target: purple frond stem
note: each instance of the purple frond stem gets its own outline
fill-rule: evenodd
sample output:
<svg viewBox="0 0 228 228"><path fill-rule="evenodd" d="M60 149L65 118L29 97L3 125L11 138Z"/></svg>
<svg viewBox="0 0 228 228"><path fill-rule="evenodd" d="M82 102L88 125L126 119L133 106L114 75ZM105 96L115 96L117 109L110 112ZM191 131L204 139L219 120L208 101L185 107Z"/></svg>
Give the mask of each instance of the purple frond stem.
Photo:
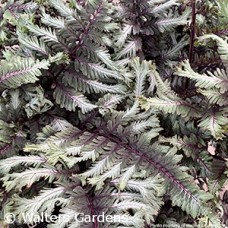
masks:
<svg viewBox="0 0 228 228"><path fill-rule="evenodd" d="M101 2L98 6L96 10L95 10L93 14L90 15L89 21L83 32L80 36L78 40L78 42L74 49L71 52L73 56L71 56L75 58L75 53L82 44L83 44L84 40L88 33L92 25L96 22L97 16L98 16L100 12L104 2L102 0Z"/></svg>
<svg viewBox="0 0 228 228"><path fill-rule="evenodd" d="M95 208L93 202L93 198L89 195L87 194L85 195L89 203L89 205L90 211L92 216L95 215ZM98 223L96 216L94 221L93 225L94 223L94 228L98 228L98 226L99 228Z"/></svg>
<svg viewBox="0 0 228 228"><path fill-rule="evenodd" d="M127 150L140 157L145 161L152 165L154 167L161 173L169 179L170 179L170 181L174 183L187 195L191 198L198 204L198 199L182 184L180 180L179 180L171 173L164 167L159 163L154 161L154 160L145 154L135 149L130 146L125 144L119 140L113 137L109 137L110 140L118 144L127 149ZM107 135L106 137L108 137Z"/></svg>
<svg viewBox="0 0 228 228"><path fill-rule="evenodd" d="M195 26L196 20L196 4L195 0L192 0L192 6L191 4L192 10L192 15L191 30L190 40L189 55L189 62L192 63L194 59L193 58L194 45L195 37L195 28L196 24Z"/></svg>

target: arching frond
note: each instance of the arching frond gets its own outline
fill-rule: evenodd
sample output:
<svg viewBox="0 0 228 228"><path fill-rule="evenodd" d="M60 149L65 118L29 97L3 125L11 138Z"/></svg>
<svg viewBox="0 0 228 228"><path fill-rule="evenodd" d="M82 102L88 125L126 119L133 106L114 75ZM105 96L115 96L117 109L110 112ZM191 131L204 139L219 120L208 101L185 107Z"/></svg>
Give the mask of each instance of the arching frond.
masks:
<svg viewBox="0 0 228 228"><path fill-rule="evenodd" d="M70 111L75 111L77 106L78 107L81 108L83 113L85 113L92 110L92 109L96 108L96 105L90 103L88 99L81 93L67 87L61 84L59 84L56 88L53 95L57 103L58 104L59 104L62 109L63 107Z"/></svg>
<svg viewBox="0 0 228 228"><path fill-rule="evenodd" d="M16 88L22 85L22 84L33 83L37 81L39 76L41 75L41 70L44 69L48 69L50 63L46 60L38 61L40 60L35 60L31 58L24 58L17 56L16 56L12 58L12 62L7 64L3 59L0 63L1 67L0 74L0 84L1 84L6 87L11 88Z"/></svg>

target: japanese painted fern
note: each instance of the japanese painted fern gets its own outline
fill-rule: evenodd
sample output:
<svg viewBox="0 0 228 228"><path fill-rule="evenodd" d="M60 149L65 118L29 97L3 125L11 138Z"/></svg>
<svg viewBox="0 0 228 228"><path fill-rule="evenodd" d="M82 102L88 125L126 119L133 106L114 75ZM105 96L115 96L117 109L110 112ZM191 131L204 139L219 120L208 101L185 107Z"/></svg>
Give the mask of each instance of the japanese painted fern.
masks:
<svg viewBox="0 0 228 228"><path fill-rule="evenodd" d="M16 217L12 227L34 225L51 228L97 227L153 227L157 224L164 224L168 226L219 227L227 224L226 215L227 200L223 190L227 185L227 172L228 80L227 71L228 49L226 28L228 9L222 1L135 0L123 1L92 0L74 1L53 0L45 1L13 1L3 4L1 11L0 43L6 47L1 49L0 74L0 153L1 187L0 192L2 219L11 212ZM56 215L55 221L40 221L43 213L50 216ZM119 219L101 221L96 217L103 214ZM94 217L93 221L76 219L83 215Z"/></svg>

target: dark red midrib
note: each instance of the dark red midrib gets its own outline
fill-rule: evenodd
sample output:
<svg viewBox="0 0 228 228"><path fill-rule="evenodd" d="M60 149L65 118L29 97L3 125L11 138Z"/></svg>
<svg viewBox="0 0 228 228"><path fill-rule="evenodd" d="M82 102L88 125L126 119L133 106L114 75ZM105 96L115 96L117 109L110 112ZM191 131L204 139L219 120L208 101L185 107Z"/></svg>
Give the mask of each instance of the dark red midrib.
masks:
<svg viewBox="0 0 228 228"><path fill-rule="evenodd" d="M27 68L23 70L19 70L11 72L6 73L4 76L0 78L0 83L4 81L5 80L6 80L15 76L21 75L21 74L29 72L32 68L33 67L28 67L30 68Z"/></svg>
<svg viewBox="0 0 228 228"><path fill-rule="evenodd" d="M85 196L87 199L89 203L89 208L91 213L90 213L92 216L95 215L95 208L93 202L93 200L90 195L86 194L85 195ZM96 228L98 228L98 226L99 228L98 223L96 216L93 223L93 227Z"/></svg>
<svg viewBox="0 0 228 228"><path fill-rule="evenodd" d="M7 144L3 147L0 149L0 154L3 155L4 155L4 154L7 150L7 149L11 147L12 145L13 144L9 143Z"/></svg>
<svg viewBox="0 0 228 228"><path fill-rule="evenodd" d="M79 99L78 100L77 96L72 94L71 91L68 90L67 87L63 87L65 86L61 83L58 83L57 86L62 92L63 90L63 92L66 96L78 104L76 105L80 107L79 105L80 103L80 105L84 103Z"/></svg>
<svg viewBox="0 0 228 228"><path fill-rule="evenodd" d="M190 197L198 204L198 199L182 184L180 180L179 180L171 173L164 167L159 163L154 161L152 161L154 160L141 152L134 149L128 145L125 144L119 140L114 137L111 137L106 135L110 140L125 148L129 151L138 156L152 165L162 173L164 177L165 176L172 181L171 182L175 183L182 191L183 191Z"/></svg>
<svg viewBox="0 0 228 228"><path fill-rule="evenodd" d="M194 150L194 149L199 151L199 152L204 149L200 147L199 146L192 143L190 143L184 142L182 139L182 142L179 142L175 144L174 142L173 145L177 146L181 145L179 146L186 146L189 150L189 148L193 150ZM202 163L204 167L208 170L210 169L208 167L202 159L203 158L199 157L199 154L195 154L196 156L196 160L197 160ZM182 149L184 149L183 147Z"/></svg>
<svg viewBox="0 0 228 228"><path fill-rule="evenodd" d="M84 30L80 36L78 40L78 44L75 47L71 52L70 54L73 58L77 57L75 55L75 53L80 47L84 42L84 40L88 33L91 27L96 21L97 17L99 14L104 2L102 0L101 2L98 6L96 10L91 15L89 21L87 25ZM92 15L93 18L91 18Z"/></svg>

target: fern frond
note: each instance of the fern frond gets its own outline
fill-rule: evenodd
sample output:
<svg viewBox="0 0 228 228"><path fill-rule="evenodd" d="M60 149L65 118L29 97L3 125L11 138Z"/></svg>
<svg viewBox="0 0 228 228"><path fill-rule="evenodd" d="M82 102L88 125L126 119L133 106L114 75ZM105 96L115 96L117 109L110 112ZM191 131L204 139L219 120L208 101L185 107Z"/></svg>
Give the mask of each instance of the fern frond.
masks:
<svg viewBox="0 0 228 228"><path fill-rule="evenodd" d="M73 89L66 87L62 84L58 84L53 94L54 97L57 103L58 104L59 104L62 109L63 107L70 111L75 111L77 106L78 107L81 108L82 112L85 113L97 107L97 106L89 102L89 101L83 94L78 92Z"/></svg>
<svg viewBox="0 0 228 228"><path fill-rule="evenodd" d="M77 57L75 61L75 67L76 69L80 69L84 75L92 79L112 78L121 79L121 77L118 73L117 71L106 68L103 64L99 62L97 63L93 63L85 59Z"/></svg>
<svg viewBox="0 0 228 228"><path fill-rule="evenodd" d="M152 5L153 4L153 9L152 7L151 13L155 15L160 15L166 12L167 10L168 9L174 6L178 6L179 4L177 0L169 0L163 3L162 1L160 2L158 2L154 1L156 2L151 1ZM161 3L159 4L161 5L154 5L154 3L157 4Z"/></svg>
<svg viewBox="0 0 228 228"><path fill-rule="evenodd" d="M67 201L60 197L62 196L64 192L64 188L62 187L55 187L57 188L47 189L41 190L38 196L36 196L31 199L27 199L15 196L13 199L14 201L14 205L16 205L16 210L14 211L15 215L20 223L24 223L26 222L30 224L34 224L42 221L42 217L40 215L40 221L38 218L39 216L38 216L41 212L46 214L47 215L51 215L54 210L56 204L65 206L65 201Z"/></svg>
<svg viewBox="0 0 228 228"><path fill-rule="evenodd" d="M66 5L63 1L59 0L50 0L51 5L64 17L69 18L67 17L71 18L73 14L73 10L66 6Z"/></svg>
<svg viewBox="0 0 228 228"><path fill-rule="evenodd" d="M36 25L28 24L27 26L30 32L31 32L35 35L41 38L40 39L40 40L50 46L55 50L55 49L61 52L67 52L68 50L68 45L65 43L61 41L57 38L56 33L54 29L48 28L40 27Z"/></svg>
<svg viewBox="0 0 228 228"><path fill-rule="evenodd" d="M220 89L221 93L223 93L228 90L228 79L226 72L222 69L220 69L218 68L214 73L208 72L206 73L209 75L204 74L200 74L193 71L188 61L186 60L180 64L177 68L177 70L175 74L182 77L186 77L194 80L195 82L196 80L196 86L198 87L207 89L218 88Z"/></svg>
<svg viewBox="0 0 228 228"><path fill-rule="evenodd" d="M38 37L33 36L29 37L27 37L23 35L19 35L19 37L18 38L20 43L27 48L37 52L45 56L48 56L49 55L43 42L39 42L37 38Z"/></svg>
<svg viewBox="0 0 228 228"><path fill-rule="evenodd" d="M116 44L118 47L122 47L126 41L129 34L131 34L133 26L134 25L126 24L125 24L123 28L119 34L118 33Z"/></svg>
<svg viewBox="0 0 228 228"><path fill-rule="evenodd" d="M96 55L97 55L99 59L109 67L112 69L117 70L116 66L115 68L115 63L114 65L112 60L111 62L111 57L107 50L103 48L98 48L97 46L97 48L93 50Z"/></svg>
<svg viewBox="0 0 228 228"><path fill-rule="evenodd" d="M16 156L8 158L7 158L0 161L0 163L1 173L5 174L8 173L13 168L20 165L32 165L36 166L41 164L45 162L46 161L45 158L44 158L37 156L30 156L26 157L20 156Z"/></svg>
<svg viewBox="0 0 228 228"><path fill-rule="evenodd" d="M146 98L142 98L140 102L141 102L142 109L143 108L147 110L151 108L154 108L162 111L166 113L172 113L172 114L176 113L176 114L188 119L192 117L197 117L199 116L199 112L198 108L191 104L177 97L169 98L163 95L158 96L160 97Z"/></svg>
<svg viewBox="0 0 228 228"><path fill-rule="evenodd" d="M185 136L181 138L182 137L175 136L171 138L159 137L159 141L162 143L169 143L178 148L178 150L183 150L185 155L185 156L190 157L194 160L193 161L198 163L199 167L199 171L200 171L202 176L207 176L205 177L211 176L212 173L211 168L211 162L212 158L209 156L208 151L206 151L207 146L205 145L203 141L199 142L197 138L194 134L189 135L191 136Z"/></svg>
<svg viewBox="0 0 228 228"><path fill-rule="evenodd" d="M218 90L220 89L215 88L213 89L207 90L199 89L198 91L202 94L207 97L207 98L211 104L217 104L221 106L227 106L228 104L228 92L222 93Z"/></svg>
<svg viewBox="0 0 228 228"><path fill-rule="evenodd" d="M166 58L175 58L179 57L180 52L183 48L184 47L187 45L188 45L189 42L187 36L184 36L181 40L170 49L164 51L163 54Z"/></svg>
<svg viewBox="0 0 228 228"><path fill-rule="evenodd" d="M73 86L80 89L78 90L84 93L103 93L107 92L112 93L124 93L125 89L125 87L121 85L110 85L100 82L96 80L89 80L83 75L77 72L74 73L76 74L65 74L63 78L63 81L64 83L70 85L68 86L75 85Z"/></svg>
<svg viewBox="0 0 228 228"><path fill-rule="evenodd" d="M132 56L134 57L135 56L137 51L141 45L141 41L136 39L132 40L129 40L125 45L123 49L118 53L117 54L116 58L119 59L122 57L126 57L127 55L127 57Z"/></svg>
<svg viewBox="0 0 228 228"><path fill-rule="evenodd" d="M227 55L226 7L222 0L215 1L151 0L117 0L113 1L97 0L51 0L47 1L37 0L39 4L18 2L12 0L0 6L0 45L5 48L0 54L0 126L0 165L1 173L0 202L2 211L16 215L16 225L43 225L50 228L101 227L107 228L148 227L160 223L170 226L191 225L195 227L222 227L219 211L221 204L218 196L226 177L227 127L227 98L228 94ZM100 222L97 217L103 213L107 216L118 216L118 220ZM55 216L56 221L45 221L41 223L39 215ZM75 220L84 216L93 216L93 222ZM186 60L193 50L194 55L190 62ZM24 214L28 214L30 221L25 221ZM194 37L205 34L200 37L196 43ZM208 35L207 31L216 31ZM189 36L191 45L189 54Z"/></svg>
<svg viewBox="0 0 228 228"><path fill-rule="evenodd" d="M129 128L131 128L132 132L133 133L140 134L138 133L146 132L146 129L150 127L151 127L155 128L153 130L153 134L156 133L155 130L156 126L158 131L163 129L161 128L160 127L158 118L154 115L155 116L151 116L146 120L137 121L130 125ZM157 133L158 135L158 132Z"/></svg>
<svg viewBox="0 0 228 228"><path fill-rule="evenodd" d="M162 33L166 31L170 31L174 29L176 27L180 25L184 25L188 23L189 23L189 16L191 11L190 9L186 9L184 13L175 17L165 18L167 19L161 19L156 22L156 24L158 27L158 28Z"/></svg>
<svg viewBox="0 0 228 228"><path fill-rule="evenodd" d="M37 168L32 168L30 169L20 173L14 173L6 175L0 179L4 182L4 185L6 189L8 192L13 189L21 190L21 188L27 186L28 188L32 186L31 185L42 178L49 179L50 177L50 181L54 178L57 173L58 172L54 169L48 168L41 168L35 169Z"/></svg>
<svg viewBox="0 0 228 228"><path fill-rule="evenodd" d="M53 27L57 29L63 29L65 26L64 20L61 18L56 18L52 17L44 12L42 14L41 20L43 24Z"/></svg>
<svg viewBox="0 0 228 228"><path fill-rule="evenodd" d="M200 147L201 146L197 144L197 139L195 135L191 135L190 137L185 136L182 138L175 136L171 138L167 138L161 137L159 139L160 142L165 143L169 143L175 146L179 149L183 149L188 157L196 153L199 153L201 149L202 151L202 146Z"/></svg>
<svg viewBox="0 0 228 228"><path fill-rule="evenodd" d="M119 104L124 98L124 96L115 94L107 94L103 96L103 97L99 99L97 104L101 107L105 109L114 109L118 103ZM102 112L101 109L100 112Z"/></svg>
<svg viewBox="0 0 228 228"><path fill-rule="evenodd" d="M41 39L45 42L53 42L57 44L59 43L57 37L55 33L55 30L50 29L52 28L47 29L49 28L44 28L36 26L37 25L28 24L28 28L31 32L37 36L39 36L43 38Z"/></svg>
<svg viewBox="0 0 228 228"><path fill-rule="evenodd" d="M108 67L113 70L117 70L117 69L114 63L111 59L111 55L109 54L107 49L99 46L97 45L95 45L90 42L84 42L84 44L80 47L78 48L78 52L81 53L82 53L87 56L90 56L91 59L94 59L98 61L103 61L101 62L107 65L107 67Z"/></svg>
<svg viewBox="0 0 228 228"><path fill-rule="evenodd" d="M137 164L135 172L139 172L141 166L143 166L147 176L152 172L160 174L166 180L169 187L171 196L174 204L179 206L194 217L203 212L201 210L202 205L201 200L208 200L209 195L200 191L200 195L194 193L199 191L199 189L189 181L190 176L186 175L186 169L175 165L181 160L181 156L175 155L176 151L165 146L161 146L156 143L151 146L147 145L146 148L137 138L131 137L131 134L121 133L117 119L114 122L109 124L109 128L106 129L101 125L100 133L79 131L74 145L81 148L77 152L77 158L79 162L89 158L94 161L90 169L76 176L86 180L86 182L96 186L99 190L103 185L105 180L110 178L113 179L121 177L128 170L127 167L131 167L133 164ZM37 147L30 147L26 150L37 150ZM62 140L63 135L59 134L59 140ZM124 142L125 138L129 140L129 144ZM50 151L50 146L47 146L46 151ZM144 141L144 136L140 138ZM162 152L162 156L158 154ZM130 175L134 175L132 171ZM44 149L41 150L45 153Z"/></svg>
<svg viewBox="0 0 228 228"><path fill-rule="evenodd" d="M199 123L199 127L200 127L205 130L209 130L212 136L216 139L221 139L224 137L225 129L223 129L223 126L225 126L228 124L228 120L225 113L227 112L224 110L214 112L216 111L213 108L210 112L205 115L203 120Z"/></svg>
<svg viewBox="0 0 228 228"><path fill-rule="evenodd" d="M16 56L12 58L12 62L8 63L3 60L0 63L1 67L0 74L0 84L2 84L7 87L12 88L16 88L22 85L22 84L33 83L37 81L38 79L37 77L41 75L41 70L44 69L48 69L50 63L46 60L38 61L40 60L35 60L31 58L24 58L17 56Z"/></svg>
<svg viewBox="0 0 228 228"><path fill-rule="evenodd" d="M227 40L220 37L214 34L209 34L202 36L197 39L200 41L207 39L211 39L215 40L218 46L218 51L221 56L222 60L227 61L228 61L228 45Z"/></svg>
<svg viewBox="0 0 228 228"><path fill-rule="evenodd" d="M145 61L140 62L139 59L140 58L135 58L132 62L132 66L135 71L136 79L136 84L134 94L135 92L136 97L137 97L141 96L144 92L145 84L144 86L146 77L149 72L149 68L148 64L151 64Z"/></svg>

